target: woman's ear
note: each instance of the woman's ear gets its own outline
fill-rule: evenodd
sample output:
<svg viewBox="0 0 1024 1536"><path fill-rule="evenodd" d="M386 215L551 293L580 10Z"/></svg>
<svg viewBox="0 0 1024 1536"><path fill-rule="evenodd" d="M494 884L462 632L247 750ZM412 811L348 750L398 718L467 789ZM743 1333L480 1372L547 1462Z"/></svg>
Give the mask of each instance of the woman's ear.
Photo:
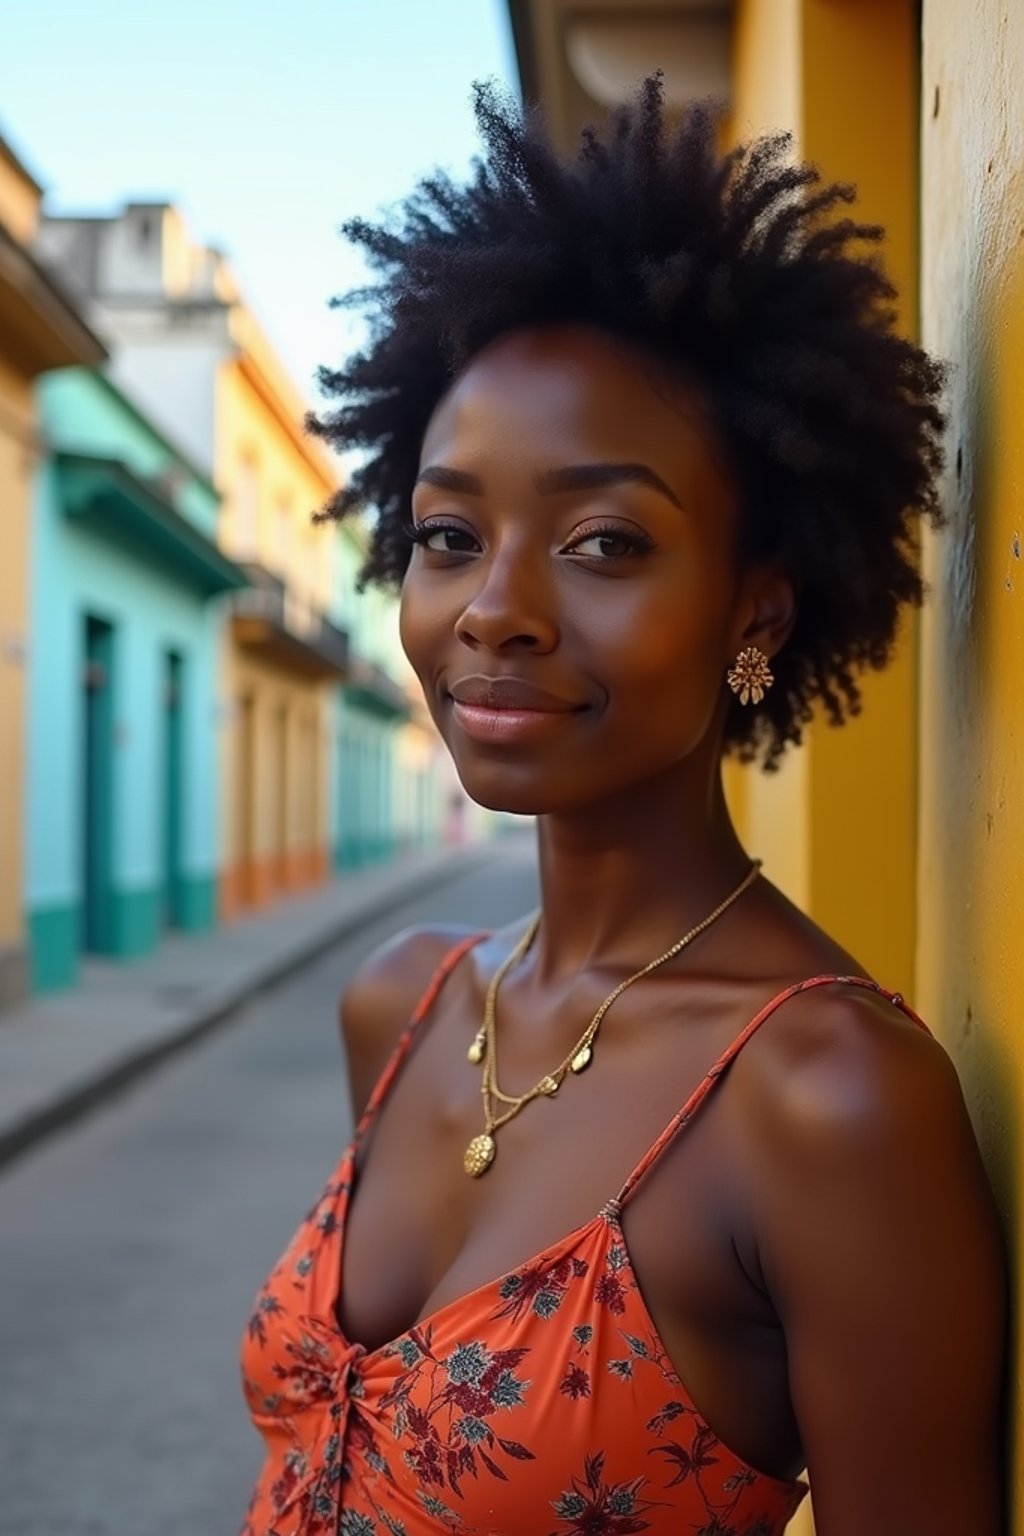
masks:
<svg viewBox="0 0 1024 1536"><path fill-rule="evenodd" d="M782 649L791 634L796 621L798 603L795 583L789 573L777 566L752 568L745 576L736 625L732 637L733 654L748 646L757 646L769 658Z"/></svg>

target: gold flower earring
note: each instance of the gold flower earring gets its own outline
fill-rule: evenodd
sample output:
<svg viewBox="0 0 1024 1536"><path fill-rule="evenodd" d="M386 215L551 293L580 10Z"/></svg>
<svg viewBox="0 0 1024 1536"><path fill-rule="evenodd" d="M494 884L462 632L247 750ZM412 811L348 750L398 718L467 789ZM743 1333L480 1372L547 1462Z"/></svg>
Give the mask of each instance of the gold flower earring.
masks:
<svg viewBox="0 0 1024 1536"><path fill-rule="evenodd" d="M759 704L774 681L774 676L768 664L768 657L756 646L751 646L739 652L733 668L727 672L727 683L738 696L742 705Z"/></svg>

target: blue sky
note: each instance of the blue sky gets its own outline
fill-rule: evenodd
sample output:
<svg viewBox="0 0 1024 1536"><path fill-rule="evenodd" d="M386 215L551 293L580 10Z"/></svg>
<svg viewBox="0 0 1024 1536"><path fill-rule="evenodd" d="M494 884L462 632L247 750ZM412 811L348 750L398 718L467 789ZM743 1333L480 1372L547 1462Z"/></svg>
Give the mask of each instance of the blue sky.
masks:
<svg viewBox="0 0 1024 1536"><path fill-rule="evenodd" d="M362 264L336 233L343 217L373 212L407 192L417 174L439 163L458 173L467 167L476 144L469 99L472 80L491 76L518 88L504 0L173 0L4 0L0 60L0 130L45 187L52 211L104 213L128 198L168 198L180 204L196 239L226 249L248 299L301 387L314 399L312 376L317 362L335 363L353 341L352 321L326 308L329 296L361 280Z"/></svg>

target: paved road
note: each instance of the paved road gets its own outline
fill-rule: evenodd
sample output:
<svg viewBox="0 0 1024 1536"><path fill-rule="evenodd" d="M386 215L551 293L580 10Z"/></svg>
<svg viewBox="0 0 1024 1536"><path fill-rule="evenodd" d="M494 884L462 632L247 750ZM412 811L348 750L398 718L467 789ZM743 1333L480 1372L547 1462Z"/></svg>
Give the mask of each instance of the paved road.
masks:
<svg viewBox="0 0 1024 1536"><path fill-rule="evenodd" d="M493 926L529 909L537 898L532 853L518 836L486 868L470 873L431 898L418 898L253 1003L226 1027L88 1120L55 1138L0 1178L0 1536L234 1536L261 1454L240 1397L236 1349L252 1296L338 1157L350 1130L336 1024L336 1002L345 979L368 949L402 925L435 919Z"/></svg>

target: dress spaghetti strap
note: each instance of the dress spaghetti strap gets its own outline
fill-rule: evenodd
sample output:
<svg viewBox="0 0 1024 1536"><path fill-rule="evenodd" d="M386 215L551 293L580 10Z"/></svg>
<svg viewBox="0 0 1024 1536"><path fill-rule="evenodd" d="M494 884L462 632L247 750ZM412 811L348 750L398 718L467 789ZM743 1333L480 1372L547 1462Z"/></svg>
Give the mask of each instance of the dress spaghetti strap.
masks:
<svg viewBox="0 0 1024 1536"><path fill-rule="evenodd" d="M354 1133L352 1149L359 1145L384 1101L411 1048L421 1025L428 1015L445 981L464 954L488 935L484 930L465 937L444 954L393 1049L376 1083Z"/></svg>
<svg viewBox="0 0 1024 1536"><path fill-rule="evenodd" d="M717 1059L630 1175L619 1194L606 1208L612 1214L617 1214L650 1169L677 1135L692 1119L741 1049L761 1025L788 999L812 988L831 983L841 983L858 986L879 993L899 1008L926 1033L931 1033L927 1025L906 1003L900 993L890 991L871 979L857 976L825 974L805 979L782 990L764 1006Z"/></svg>

